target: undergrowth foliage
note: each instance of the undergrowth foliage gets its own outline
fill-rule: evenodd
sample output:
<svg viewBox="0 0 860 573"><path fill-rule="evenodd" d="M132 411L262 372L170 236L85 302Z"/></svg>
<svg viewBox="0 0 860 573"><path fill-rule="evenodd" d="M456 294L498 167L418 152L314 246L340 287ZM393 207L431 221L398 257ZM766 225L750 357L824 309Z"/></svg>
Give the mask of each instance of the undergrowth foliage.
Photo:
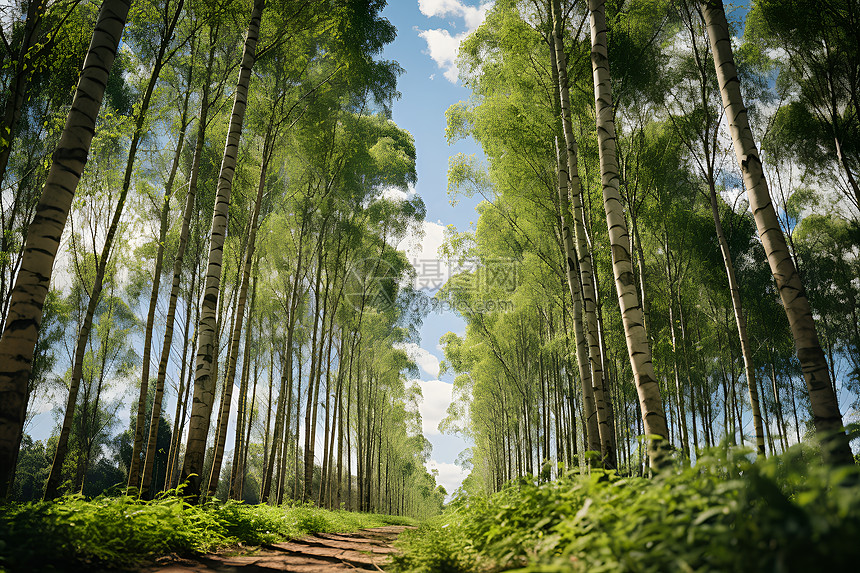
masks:
<svg viewBox="0 0 860 573"><path fill-rule="evenodd" d="M642 571L853 571L860 558L860 475L857 467L834 468L824 466L812 449L795 447L781 457L753 462L748 450L711 451L693 467L652 479L620 477L613 472L594 470L587 474L570 474L554 482L539 483L525 478L490 496L459 497L442 515L401 536L399 544L403 554L394 557L394 572L486 572L516 569L527 571Z"/></svg>
<svg viewBox="0 0 860 573"><path fill-rule="evenodd" d="M166 496L152 502L144 502L133 496L103 497L88 500L79 495L69 495L52 502L35 502L0 506L0 571L68 570L72 568L87 570L92 567L132 567L150 558L172 553L188 555L238 543L257 545L301 537L310 533L354 531L363 528L394 524L412 524L408 518L321 509L308 504L274 506L264 505L248 505L238 502L213 502L200 506L190 505L180 497Z"/></svg>

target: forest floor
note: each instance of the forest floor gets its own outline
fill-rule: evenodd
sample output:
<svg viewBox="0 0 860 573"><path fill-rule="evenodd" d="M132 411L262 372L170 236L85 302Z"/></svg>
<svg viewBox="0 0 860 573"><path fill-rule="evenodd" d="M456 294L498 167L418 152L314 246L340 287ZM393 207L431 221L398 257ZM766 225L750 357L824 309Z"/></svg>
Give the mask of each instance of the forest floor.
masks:
<svg viewBox="0 0 860 573"><path fill-rule="evenodd" d="M236 546L215 553L203 555L194 559L184 559L174 556L169 556L159 559L157 564L141 569L139 573L152 573L255 572L286 571L298 573L326 573L342 571L382 571L389 555L395 551L391 544L403 531L411 528L406 526L386 526L366 529L351 533L321 533L286 542L267 544L258 547Z"/></svg>

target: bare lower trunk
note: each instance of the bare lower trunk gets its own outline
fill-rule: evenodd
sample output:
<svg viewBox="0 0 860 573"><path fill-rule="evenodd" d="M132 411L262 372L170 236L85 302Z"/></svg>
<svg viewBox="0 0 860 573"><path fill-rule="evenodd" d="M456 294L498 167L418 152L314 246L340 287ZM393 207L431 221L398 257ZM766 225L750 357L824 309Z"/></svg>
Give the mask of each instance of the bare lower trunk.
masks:
<svg viewBox="0 0 860 573"><path fill-rule="evenodd" d="M588 0L591 25L591 59L594 82L596 121L597 127L603 196L610 241L615 283L621 311L628 351L639 399L645 434L653 439L649 439L649 454L652 468L657 469L664 465L662 441L668 438L668 431L658 384L651 359L651 351L645 330L643 313L636 288L636 278L633 272L630 251L630 243L624 211L619 190L619 171L616 153L616 139L606 36L606 26L603 0Z"/></svg>
<svg viewBox="0 0 860 573"><path fill-rule="evenodd" d="M247 100L251 71L254 64L261 17L266 0L255 0L245 42L223 158L219 174L212 226L208 264L198 335L198 348L196 360L194 396L185 457L181 479L188 482L187 494L194 499L199 495L211 413L214 404L215 380L212 374L215 359L215 325L219 294L224 241L227 229L230 196Z"/></svg>
<svg viewBox="0 0 860 573"><path fill-rule="evenodd" d="M155 387L163 392L173 337L175 317L185 256L193 211L195 203L200 163L204 146L207 120L210 104L210 91L211 71L207 76L203 91L200 114L198 119L197 136L189 179L189 186L185 202L177 252L173 268L171 289L169 298L165 329ZM154 460L154 450L157 439L158 418L160 414L161 405L154 402L147 439L147 446L141 483L141 493L147 493L150 485ZM209 70L214 58L214 43L209 54ZM188 302L190 306L194 290L192 280L192 288ZM179 437L176 436L178 450Z"/></svg>
<svg viewBox="0 0 860 573"><path fill-rule="evenodd" d="M581 286L581 296L583 311L585 342L587 346L590 371L590 380L598 431L597 442L604 466L615 468L617 462L613 434L610 427L612 423L606 401L607 397L604 386L602 357L600 351L596 310L596 297L594 289L592 262L585 231L582 191L578 170L577 144L573 134L570 106L567 70L567 62L562 33L559 0L554 0L553 10L560 16L553 19L553 52L559 88L561 118L566 147L565 159L570 185L566 190L571 194L573 209L573 220L579 276L577 280Z"/></svg>
<svg viewBox="0 0 860 573"><path fill-rule="evenodd" d="M738 163L741 169L752 213L787 316L809 393L815 428L821 440L826 459L836 463L853 463L836 396L831 385L828 364L820 344L808 299L788 249L774 209L760 159L751 131L738 80L727 23L722 1L717 0L701 4L721 93Z"/></svg>
<svg viewBox="0 0 860 573"><path fill-rule="evenodd" d="M0 486L0 495L5 495L14 470L13 462L24 423L28 383L36 341L56 255L74 195L86 162L106 84L125 23L130 4L129 0L106 0L102 5L70 111L48 175L34 219L29 228L22 262L11 297L7 320L0 342Z"/></svg>
<svg viewBox="0 0 860 573"><path fill-rule="evenodd" d="M741 346L755 430L757 452L761 455L765 456L765 446L761 413L754 366L745 317L740 296L740 291L728 243L721 222L716 191L712 179L709 180L711 209L715 224L716 232L727 275L737 330Z"/></svg>
<svg viewBox="0 0 860 573"><path fill-rule="evenodd" d="M589 451L600 452L601 448L600 431L596 414L591 371L589 366L588 345L583 326L581 287L576 267L576 255L571 234L568 195L568 180L566 155L558 146L558 184L562 226L562 238L564 246L566 261L566 274L573 307L573 322L577 361L582 387L586 444Z"/></svg>
<svg viewBox="0 0 860 573"><path fill-rule="evenodd" d="M256 402L256 397L259 375L259 355L255 358L254 377L250 402L250 408L248 409L247 420L244 427L244 435L236 478L238 485L234 488L235 492L234 499L240 500L244 499L244 491L247 462L249 451L249 447L254 418L254 405ZM252 307L254 297L252 294ZM257 290L255 284L254 290ZM249 361L251 356L248 356Z"/></svg>
<svg viewBox="0 0 860 573"><path fill-rule="evenodd" d="M263 157L257 194L249 226L248 242L246 246L236 315L230 347L230 352L227 358L228 363L224 383L224 398L222 402L214 449L214 457L208 485L208 495L213 496L217 488L226 440L227 429L232 402L232 396L243 320L253 261L259 215L265 187L271 147L272 124L270 123L263 150ZM234 459L237 451L234 450ZM248 341L246 332L246 345Z"/></svg>
<svg viewBox="0 0 860 573"><path fill-rule="evenodd" d="M166 43L162 42L136 117L135 128L130 144L122 186L97 264L95 280L90 295L90 299L79 331L72 369L69 396L62 426L45 492L45 499L56 497L60 485L61 471L67 454L69 434L75 410L77 393L83 371L83 362L94 315L99 302L105 276L112 253L112 247L117 235L125 204L131 185L137 149L143 134L143 125L160 72L165 62ZM132 464L132 471L136 471L139 461L133 455ZM176 24L178 13L172 24Z"/></svg>
<svg viewBox="0 0 860 573"><path fill-rule="evenodd" d="M255 275L251 290L251 300L245 330L246 339L243 354L242 373L240 377L240 389L238 400L237 419L234 438L233 461L230 480L229 495L230 499L241 499L242 493L240 475L243 471L243 460L244 454L247 449L247 443L244 439L245 423L248 395L248 385L250 370L252 339L251 337L256 294L257 278ZM260 358L255 358L255 384L258 373L256 369Z"/></svg>
<svg viewBox="0 0 860 573"><path fill-rule="evenodd" d="M133 450L128 479L128 487L137 487L139 480L140 460L143 444L145 409L149 380L151 356L152 330L160 283L160 278L163 259L165 227L169 208L170 193L187 125L186 115L190 90L190 85L184 101L179 148L174 159L173 168L165 195L162 216L158 252L144 339L141 380L136 421L133 439ZM178 0L173 17L161 38L153 72L138 115L136 128L131 147L129 163L124 182L124 189L129 185L138 142L150 100L161 69L165 62L165 53L181 14L184 0Z"/></svg>

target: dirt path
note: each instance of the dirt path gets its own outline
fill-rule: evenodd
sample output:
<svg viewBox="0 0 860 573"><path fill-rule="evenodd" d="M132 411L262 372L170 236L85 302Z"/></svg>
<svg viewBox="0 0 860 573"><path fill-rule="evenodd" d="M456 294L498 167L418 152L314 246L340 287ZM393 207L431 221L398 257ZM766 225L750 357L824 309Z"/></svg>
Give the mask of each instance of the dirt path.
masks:
<svg viewBox="0 0 860 573"><path fill-rule="evenodd" d="M299 573L329 573L344 571L381 571L388 555L395 551L390 545L398 535L407 528L402 525L365 529L355 533L337 534L323 533L301 539L253 548L240 554L232 553L208 554L193 560L177 560L171 563L147 568L143 573L229 573L285 571Z"/></svg>

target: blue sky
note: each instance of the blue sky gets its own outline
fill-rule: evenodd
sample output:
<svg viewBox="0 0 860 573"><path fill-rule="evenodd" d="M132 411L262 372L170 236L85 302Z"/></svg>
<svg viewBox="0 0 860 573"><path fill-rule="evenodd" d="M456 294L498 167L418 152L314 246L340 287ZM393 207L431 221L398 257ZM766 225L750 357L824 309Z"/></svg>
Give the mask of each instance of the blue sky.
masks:
<svg viewBox="0 0 860 573"><path fill-rule="evenodd" d="M407 251L416 266L419 276L431 280L435 271L431 271L446 225L453 225L460 230L468 229L476 218L475 207L478 200L463 198L453 207L447 195L448 156L458 153L481 153L473 141L465 141L449 146L445 139L445 111L450 105L469 98L469 92L457 79L455 59L460 40L479 25L491 3L454 0L390 0L383 13L397 28L397 39L385 49L383 58L398 61L406 72L399 78L398 89L402 95L393 108L393 121L413 135L416 144L418 179L416 190L427 206L424 236L419 245L413 240ZM450 374L439 376L438 361L444 357L438 345L440 336L450 331L461 334L465 332L465 322L455 313L448 311L429 313L422 328L420 344L408 350L419 365L424 399L421 408L425 435L433 445L430 467L439 471L437 480L452 494L466 475L453 463L468 444L458 437L440 434L436 426L450 403L453 378Z"/></svg>

